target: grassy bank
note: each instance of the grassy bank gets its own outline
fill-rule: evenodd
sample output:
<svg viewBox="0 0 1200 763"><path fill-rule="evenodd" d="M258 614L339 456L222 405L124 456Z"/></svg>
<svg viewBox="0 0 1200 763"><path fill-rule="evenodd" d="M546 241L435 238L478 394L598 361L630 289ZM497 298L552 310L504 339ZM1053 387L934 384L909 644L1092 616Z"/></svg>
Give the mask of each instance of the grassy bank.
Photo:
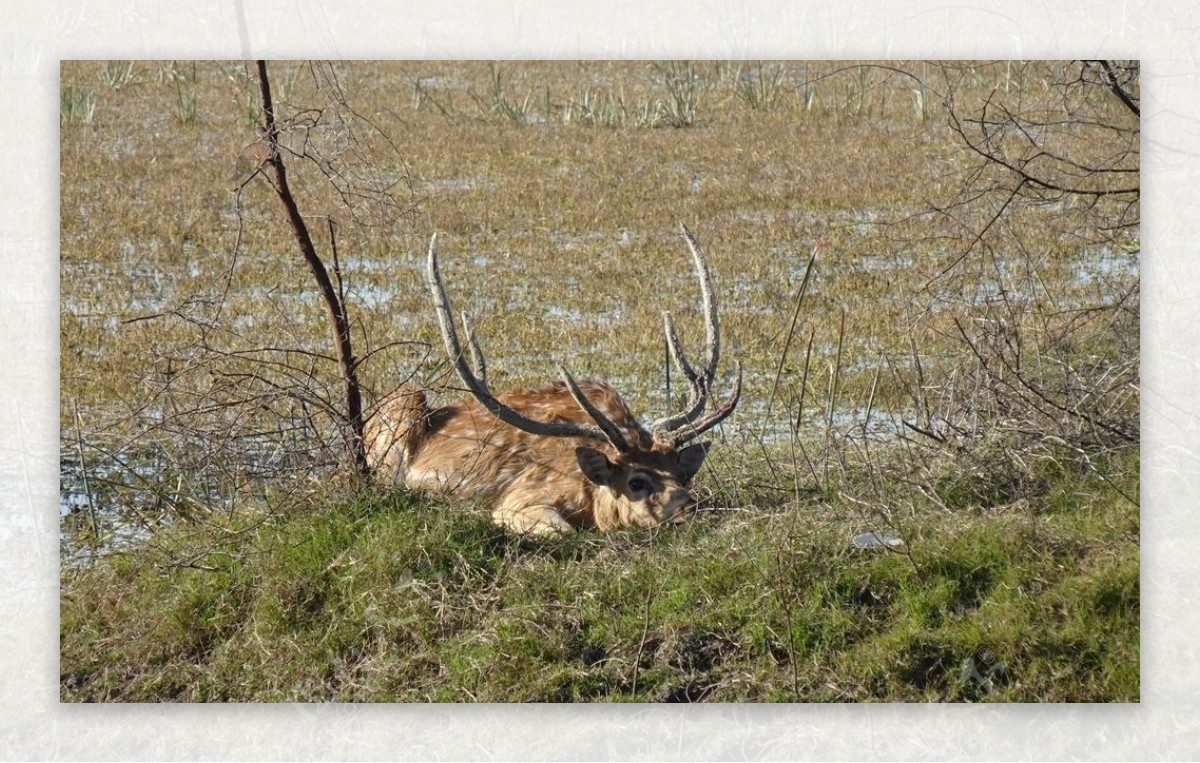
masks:
<svg viewBox="0 0 1200 763"><path fill-rule="evenodd" d="M890 526L837 498L703 513L685 527L602 536L585 533L552 544L523 541L492 527L479 510L401 495L313 496L282 511L161 531L150 547L65 576L62 604L62 701L844 701L1136 701L1139 695L1139 513L1118 491L1137 494L1136 448L1087 469L1069 458L1048 459L1037 472L1036 486L1009 505L961 504L891 521ZM903 538L896 548L856 548L850 538L867 530Z"/></svg>

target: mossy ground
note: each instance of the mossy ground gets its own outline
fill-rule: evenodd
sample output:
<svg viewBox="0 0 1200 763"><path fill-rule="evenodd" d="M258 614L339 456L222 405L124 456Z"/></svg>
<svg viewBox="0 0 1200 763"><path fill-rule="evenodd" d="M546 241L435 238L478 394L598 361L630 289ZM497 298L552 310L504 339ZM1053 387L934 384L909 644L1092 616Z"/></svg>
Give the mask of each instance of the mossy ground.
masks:
<svg viewBox="0 0 1200 763"><path fill-rule="evenodd" d="M161 531L151 545L92 568L65 573L62 603L62 700L67 701L1038 701L1137 701L1139 694L1139 525L1136 507L1083 471L1051 473L1037 493L1005 506L964 505L906 520L887 530L906 541L897 549L855 548L849 539L869 527L855 508L820 500L757 510L703 512L685 526L657 531L633 530L606 536L586 532L553 543L518 539L491 525L479 509L392 493L317 497L253 521L213 522ZM1105 466L1108 479L1137 494L1137 452L1129 451Z"/></svg>

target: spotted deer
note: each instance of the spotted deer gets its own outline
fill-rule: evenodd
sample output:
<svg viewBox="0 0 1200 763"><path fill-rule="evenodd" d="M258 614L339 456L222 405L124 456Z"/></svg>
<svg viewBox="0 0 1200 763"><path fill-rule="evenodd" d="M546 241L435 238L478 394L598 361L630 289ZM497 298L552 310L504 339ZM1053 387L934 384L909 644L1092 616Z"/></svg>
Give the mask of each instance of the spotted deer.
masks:
<svg viewBox="0 0 1200 763"><path fill-rule="evenodd" d="M691 386L686 409L642 427L615 389L604 381L578 381L560 364L561 380L539 389L493 394L488 385L485 359L465 314L460 316L471 359L469 366L455 327L438 264L436 233L430 241L426 274L447 355L470 396L446 407L431 407L422 388L405 383L382 399L368 418L364 431L369 463L379 480L417 490L436 490L488 500L495 523L521 534L562 535L583 527L605 531L632 526L647 527L682 521L694 502L688 487L706 458L708 443L685 445L729 416L739 401L742 380L740 365L731 393L717 408L707 410L719 357L719 320L706 258L690 231L681 225L700 283L706 331L706 357L703 369L693 370L683 351L669 311L663 313L667 346L675 367Z"/></svg>

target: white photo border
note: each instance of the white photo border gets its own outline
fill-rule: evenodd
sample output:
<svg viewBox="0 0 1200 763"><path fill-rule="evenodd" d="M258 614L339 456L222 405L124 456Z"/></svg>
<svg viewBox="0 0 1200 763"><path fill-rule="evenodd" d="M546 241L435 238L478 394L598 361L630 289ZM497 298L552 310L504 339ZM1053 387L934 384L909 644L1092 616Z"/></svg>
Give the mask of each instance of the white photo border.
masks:
<svg viewBox="0 0 1200 763"><path fill-rule="evenodd" d="M13 105L0 125L0 253L5 269L0 348L9 359L1 373L0 584L0 759L298 760L303 759L855 759L1170 758L1193 755L1200 726L1200 663L1194 634L1200 634L1196 506L1200 508L1200 259L1194 250L1200 238L1200 69L1195 42L1194 3L1061 0L950 3L904 0L817 3L782 0L711 4L665 0L611 0L607 3L488 1L191 0L63 0L6 10L0 36L0 89ZM1104 706L748 705L683 706L145 705L60 705L58 701L58 516L56 511L58 444L58 62L63 59L248 58L642 58L1141 58L1143 111L1142 681L1141 704Z"/></svg>

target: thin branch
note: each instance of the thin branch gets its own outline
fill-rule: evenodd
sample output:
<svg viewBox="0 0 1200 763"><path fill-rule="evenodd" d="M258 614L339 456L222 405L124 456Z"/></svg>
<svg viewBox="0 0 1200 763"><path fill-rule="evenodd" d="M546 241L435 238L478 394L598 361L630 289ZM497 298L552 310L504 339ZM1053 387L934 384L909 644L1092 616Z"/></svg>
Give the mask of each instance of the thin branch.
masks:
<svg viewBox="0 0 1200 763"><path fill-rule="evenodd" d="M1098 60L1093 62L1084 62L1087 63L1098 63L1104 71L1105 75L1106 81L1110 89L1125 106L1127 109L1140 118L1140 108L1137 104L1133 102L1132 96L1121 86L1112 67L1110 62L1106 60Z"/></svg>
<svg viewBox="0 0 1200 763"><path fill-rule="evenodd" d="M359 473L365 475L368 471L363 435L364 421L361 393L351 342L350 328L343 301L338 297L324 265L316 253L308 228L291 192L279 144L279 133L275 117L266 62L260 59L257 63L263 108L262 136L267 146L267 156L263 162L273 170L275 190L285 208L291 226L305 261L316 280L329 314L339 366L345 383L346 409L344 417L350 428L350 449L355 466Z"/></svg>

